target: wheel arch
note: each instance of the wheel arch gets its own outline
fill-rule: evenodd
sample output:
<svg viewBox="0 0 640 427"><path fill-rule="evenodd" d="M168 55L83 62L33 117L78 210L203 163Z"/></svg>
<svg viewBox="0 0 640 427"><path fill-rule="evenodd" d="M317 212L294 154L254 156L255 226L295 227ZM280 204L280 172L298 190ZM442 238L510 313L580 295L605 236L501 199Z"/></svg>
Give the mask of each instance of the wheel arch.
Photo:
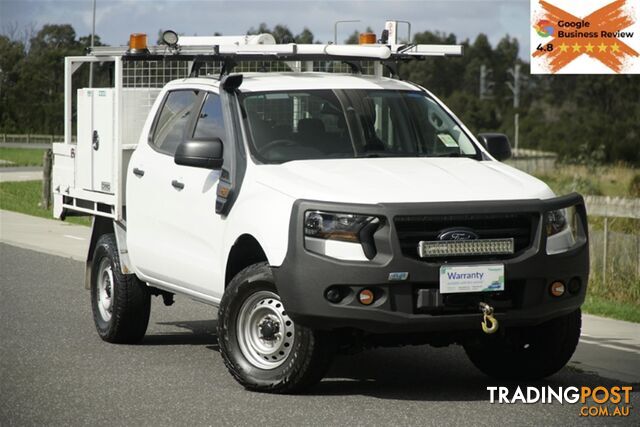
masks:
<svg viewBox="0 0 640 427"><path fill-rule="evenodd" d="M85 289L90 290L92 269L93 256L98 239L105 234L114 233L113 220L104 217L94 216L92 223L92 228L90 241L86 259L85 272Z"/></svg>
<svg viewBox="0 0 640 427"><path fill-rule="evenodd" d="M229 252L225 269L225 288L236 275L245 268L259 262L268 262L268 258L262 246L254 236L250 234L242 234L236 239Z"/></svg>

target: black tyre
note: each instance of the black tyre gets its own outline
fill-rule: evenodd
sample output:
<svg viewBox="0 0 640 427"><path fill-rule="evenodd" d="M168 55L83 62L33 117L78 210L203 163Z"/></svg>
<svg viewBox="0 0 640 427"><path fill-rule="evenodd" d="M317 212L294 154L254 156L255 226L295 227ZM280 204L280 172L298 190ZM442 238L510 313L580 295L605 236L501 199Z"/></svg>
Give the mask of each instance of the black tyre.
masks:
<svg viewBox="0 0 640 427"><path fill-rule="evenodd" d="M480 370L493 378L507 380L534 380L549 376L557 372L567 364L576 349L579 339L581 327L581 312L579 309L569 314L556 318L534 327L512 328L506 330L504 334L484 335L478 340L465 344L465 350L472 363Z"/></svg>
<svg viewBox="0 0 640 427"><path fill-rule="evenodd" d="M278 294L271 270L267 263L259 263L248 267L236 275L227 288L220 304L218 318L218 340L222 357L229 371L239 383L249 390L277 393L291 393L303 391L321 380L331 363L335 350L330 334L326 332L317 331L295 324L288 316Z"/></svg>
<svg viewBox="0 0 640 427"><path fill-rule="evenodd" d="M144 337L148 324L150 312L150 296L147 286L134 275L125 275L121 273L120 263L115 236L111 234L105 234L99 238L94 251L91 280L91 299L94 322L99 336L105 341L113 343L137 343Z"/></svg>

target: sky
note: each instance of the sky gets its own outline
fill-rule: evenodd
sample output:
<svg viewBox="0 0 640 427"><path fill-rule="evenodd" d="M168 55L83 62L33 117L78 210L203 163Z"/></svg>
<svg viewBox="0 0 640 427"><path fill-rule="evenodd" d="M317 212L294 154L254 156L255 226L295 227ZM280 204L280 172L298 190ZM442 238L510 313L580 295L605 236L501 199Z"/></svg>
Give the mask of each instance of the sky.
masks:
<svg viewBox="0 0 640 427"><path fill-rule="evenodd" d="M414 32L429 30L456 34L459 40L468 38L472 40L481 32L486 34L494 45L507 34L518 39L521 47L520 56L525 57L529 47L529 0L443 0L397 1L393 0L343 1L268 1L166 0L97 0L96 15L96 32L107 45L125 45L131 32L146 32L154 42L159 29L172 29L184 35L211 35L215 32L231 35L244 34L250 28L264 22L270 27L285 23L295 35L307 26L318 40L331 41L334 36L334 21L359 18L360 24L341 24L338 35L338 40L343 40L356 29L362 30L369 25L379 34L386 20L394 19L410 21ZM12 27L20 29L38 28L47 23L71 24L79 36L91 34L93 0L0 0L0 32L5 33Z"/></svg>

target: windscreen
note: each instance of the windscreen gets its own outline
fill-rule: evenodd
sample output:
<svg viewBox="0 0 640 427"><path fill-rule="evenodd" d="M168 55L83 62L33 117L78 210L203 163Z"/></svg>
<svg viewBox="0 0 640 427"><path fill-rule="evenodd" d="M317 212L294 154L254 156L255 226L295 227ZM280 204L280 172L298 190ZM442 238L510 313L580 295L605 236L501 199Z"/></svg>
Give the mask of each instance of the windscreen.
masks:
<svg viewBox="0 0 640 427"><path fill-rule="evenodd" d="M478 152L469 138L453 118L425 93L409 91L346 89L342 90L312 90L240 94L240 98L252 154L262 163L281 163L294 160L371 157L448 157L463 156L477 158Z"/></svg>

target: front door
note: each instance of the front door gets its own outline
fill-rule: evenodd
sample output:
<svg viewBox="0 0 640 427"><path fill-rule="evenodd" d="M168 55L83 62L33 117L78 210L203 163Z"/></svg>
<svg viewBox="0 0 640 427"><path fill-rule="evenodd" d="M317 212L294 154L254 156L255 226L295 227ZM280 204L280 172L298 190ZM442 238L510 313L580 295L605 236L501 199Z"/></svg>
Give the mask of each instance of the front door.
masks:
<svg viewBox="0 0 640 427"><path fill-rule="evenodd" d="M159 283L185 289L219 299L223 291L224 269L221 253L223 218L215 212L216 192L220 171L176 165L173 156L179 143L186 139L209 140L214 137L225 138L221 107L218 95L195 90L177 90L169 92L159 113L150 143L132 158L132 174L138 162L144 169L144 176L129 176L129 182L136 181L136 188L127 198L129 244L133 262L144 276Z"/></svg>

